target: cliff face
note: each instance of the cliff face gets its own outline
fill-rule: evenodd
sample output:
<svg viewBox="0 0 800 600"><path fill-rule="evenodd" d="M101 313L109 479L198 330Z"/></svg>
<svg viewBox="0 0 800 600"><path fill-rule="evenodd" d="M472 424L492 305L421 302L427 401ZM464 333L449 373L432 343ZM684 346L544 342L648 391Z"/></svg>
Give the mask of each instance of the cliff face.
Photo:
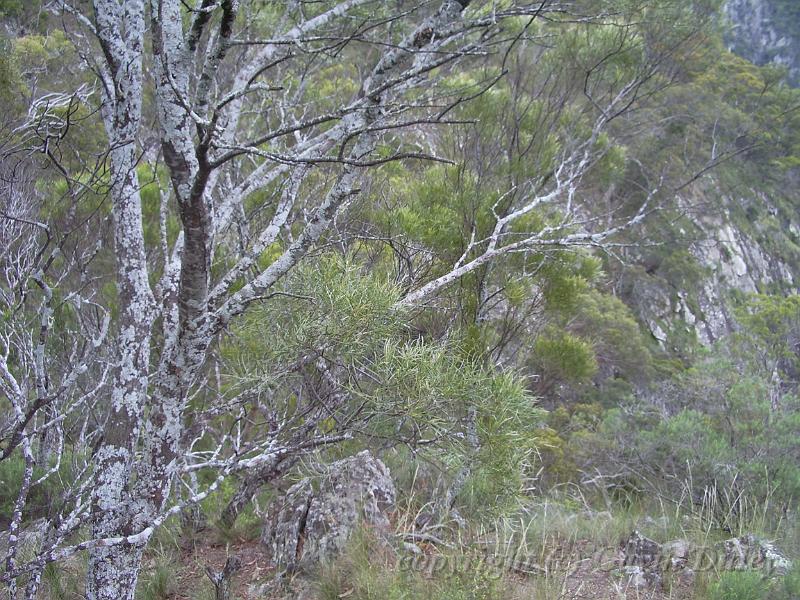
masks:
<svg viewBox="0 0 800 600"><path fill-rule="evenodd" d="M728 0L724 8L731 26L726 39L730 50L758 65L765 65L771 63L782 65L788 69L790 82L795 86L800 86L800 3L795 0Z"/></svg>
<svg viewBox="0 0 800 600"><path fill-rule="evenodd" d="M620 276L619 292L662 348L679 353L697 343L708 346L737 329L733 307L747 295L758 293L784 295L797 293L800 286L800 196L797 192L800 175L800 162L778 175L776 156L767 157L744 153L738 160L722 165L691 192L691 196L679 201L680 218L660 222L647 233L661 248L642 250ZM791 86L800 87L800 0L728 0L724 6L729 23L726 44L732 52L758 65L777 64L787 68ZM790 137L798 126L794 124L782 129L775 128L773 137L765 139L765 145ZM741 119L733 118L730 123L746 129L747 114L742 112ZM796 154L797 148L787 146L780 152ZM742 99L733 91L730 102L734 105Z"/></svg>
<svg viewBox="0 0 800 600"><path fill-rule="evenodd" d="M683 268L688 273L695 275L678 285L661 271L649 272L641 266L629 272L628 300L642 321L663 348L678 351L685 341L695 341L707 347L737 329L732 307L735 296L759 293L797 294L800 281L800 228L795 218L788 218L777 209L766 194L753 191L750 198L724 198L722 210L696 218L693 231L683 233L692 238ZM745 223L748 218L747 207L756 205L766 207L762 214Z"/></svg>

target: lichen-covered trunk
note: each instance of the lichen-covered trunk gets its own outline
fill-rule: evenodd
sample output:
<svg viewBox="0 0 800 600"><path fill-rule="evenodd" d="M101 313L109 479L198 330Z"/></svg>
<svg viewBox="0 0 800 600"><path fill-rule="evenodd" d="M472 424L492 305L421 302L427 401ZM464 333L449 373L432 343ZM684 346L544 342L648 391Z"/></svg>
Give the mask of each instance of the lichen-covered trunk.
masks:
<svg viewBox="0 0 800 600"><path fill-rule="evenodd" d="M86 598L92 600L134 600L144 545L133 546L125 544L96 549L90 556L89 569L91 576L87 583Z"/></svg>
<svg viewBox="0 0 800 600"><path fill-rule="evenodd" d="M139 511L130 493L131 475L140 434L149 378L150 342L154 303L148 277L142 219L142 206L137 175L138 149L135 142L140 127L143 92L142 54L144 42L144 3L140 0L132 0L121 3L116 0L94 0L95 29L106 61L102 70L103 98L101 111L109 144L110 198L113 227L118 312L114 370L107 417L102 430L102 441L94 456L94 479L91 498L90 532L94 539L118 538L133 535L133 517ZM133 598L145 539L134 546L127 544L97 546L90 551L85 596L88 600L117 600Z"/></svg>
<svg viewBox="0 0 800 600"><path fill-rule="evenodd" d="M95 455L95 480L92 492L91 527L93 538L121 537L133 534L132 521L138 511L129 489L147 391L150 354L150 336L153 302L146 276L144 248L141 232L141 207L131 148L126 157L123 150L112 153L112 175L120 180L113 185L114 224L119 312L119 330L116 343L117 365L115 370L108 417L103 429L103 441ZM94 600L132 598L139 567L141 548L119 545L91 550L87 578L87 599Z"/></svg>

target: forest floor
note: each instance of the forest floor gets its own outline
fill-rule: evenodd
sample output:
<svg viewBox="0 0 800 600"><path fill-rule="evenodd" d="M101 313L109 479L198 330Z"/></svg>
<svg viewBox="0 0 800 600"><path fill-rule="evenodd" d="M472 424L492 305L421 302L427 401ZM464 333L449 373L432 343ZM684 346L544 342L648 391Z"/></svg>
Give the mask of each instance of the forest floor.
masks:
<svg viewBox="0 0 800 600"><path fill-rule="evenodd" d="M210 595L211 585L205 569L220 571L231 554L240 557L242 567L234 578L233 597L237 600L326 600L331 597L317 588L314 583L300 578L295 579L286 589L269 591L275 572L266 559L263 548L258 540L238 540L231 543L223 543L218 540L208 540L197 544L189 551L182 554L176 569L176 583L173 598L177 600L196 600ZM652 587L638 587L628 584L627 578L609 565L587 559L545 576L525 574L510 570L502 575L505 588L509 600L619 600L623 599L648 600L689 600L695 597L695 586L691 579L673 579L669 584ZM346 598L351 594L346 590L337 597ZM592 545L589 539L578 544ZM198 591L198 584L201 580L203 589Z"/></svg>
<svg viewBox="0 0 800 600"><path fill-rule="evenodd" d="M766 595L720 595L714 591L725 572L717 565L703 568L695 561L707 550L717 549L734 534L722 531L712 532L705 521L694 521L686 514L667 515L637 510L594 511L545 502L532 508L519 519L499 520L474 529L455 529L430 541L407 543L408 515L395 512L390 520L398 535L389 543L369 529L359 529L343 552L330 563L312 572L302 572L276 586L276 571L261 540L264 518L252 511L241 517L234 528L224 531L213 524L190 531L177 522L159 531L146 552L136 596L137 600L215 600L215 590L208 572L220 572L229 557L237 557L241 566L232 581L230 600L545 600L712 600L736 598L783 600L800 598L796 568L785 581L793 581L789 594L783 592L784 578L767 578ZM675 569L662 562L662 567L638 572L648 583L637 582L627 559L634 539L651 543L663 552L669 545L682 542L698 551ZM77 559L45 573L42 596L47 600L79 600L85 575L85 560ZM780 532L759 532L789 558L800 556L800 527L788 520ZM750 571L760 579L763 574Z"/></svg>

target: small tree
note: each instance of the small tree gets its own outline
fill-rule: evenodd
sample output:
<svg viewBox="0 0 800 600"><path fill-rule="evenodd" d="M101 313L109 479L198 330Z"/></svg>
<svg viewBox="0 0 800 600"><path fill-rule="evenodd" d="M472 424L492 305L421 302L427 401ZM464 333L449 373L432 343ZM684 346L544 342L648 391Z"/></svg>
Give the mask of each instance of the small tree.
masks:
<svg viewBox="0 0 800 600"><path fill-rule="evenodd" d="M83 212L88 197L108 198L107 210L111 236L108 246L50 244L55 222L41 222L36 210L9 207L3 216L18 256L8 288L21 290L21 298L4 297L6 315L0 377L10 407L2 458L21 451L27 464L14 511L3 580L14 598L22 581L26 598L35 597L44 566L80 551L90 552L85 596L91 600L133 598L143 550L156 528L183 508L208 496L233 472L280 474L282 460L352 437L346 425L333 433L320 415L287 439L281 420L252 437L221 436L212 448L202 447L210 420L233 409L221 399L201 412L192 404L198 393L206 392L217 340L251 305L286 295L280 285L344 218L346 207L373 185L382 166L398 161L451 162L419 139L441 128L465 123L454 116L458 107L490 92L509 72L512 51L530 52L526 69L564 70L542 110L557 117L573 111L573 119L543 118L555 147L546 166L526 177L520 170L464 240L463 251L445 268L410 282L392 308L407 309L425 304L448 286L504 257L582 246L599 247L645 218L661 192L657 185L645 190L632 211L600 219L588 217L579 199L594 168L609 151L603 135L611 122L670 81L670 57L686 42L692 30L675 26L675 37L654 39L634 2L619 10L615 2L596 7L546 1L490 3L451 0L389 3L366 0L276 3L199 0L190 6L178 0L93 0L91 8L65 1L52 3L98 87L98 106L107 142L93 170L78 172L88 161L51 152L53 140L65 134L71 101L33 105L27 134L56 117L40 144L64 178L68 211ZM19 555L18 535L37 468L61 437L55 430L73 415L85 416L72 484L46 524L41 545L31 560ZM321 384L337 395L342 384L324 349L312 347L295 358L298 369L313 367ZM574 39L556 55L531 50L538 36L564 34ZM209 487L197 488L191 476L203 468L216 472ZM36 326L17 309L39 303ZM57 325L67 347L56 347L49 335ZM553 218L542 224L530 218L546 208ZM178 502L174 488L179 481L191 491ZM675 1L675 16L692 17L692 11ZM113 277L115 290L108 290L94 277ZM592 26L609 20L616 26L592 32ZM86 93L80 93L81 104L93 106Z"/></svg>

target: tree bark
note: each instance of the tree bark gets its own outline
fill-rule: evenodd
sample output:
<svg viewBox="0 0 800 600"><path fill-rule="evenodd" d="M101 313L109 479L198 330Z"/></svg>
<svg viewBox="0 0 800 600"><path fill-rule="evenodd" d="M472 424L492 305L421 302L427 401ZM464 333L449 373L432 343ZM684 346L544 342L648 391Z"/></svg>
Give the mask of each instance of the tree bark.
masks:
<svg viewBox="0 0 800 600"><path fill-rule="evenodd" d="M137 511L128 489L147 392L150 355L150 340L154 302L148 279L142 219L142 210L136 166L138 158L135 142L141 119L143 90L142 71L142 55L144 40L144 4L142 0L134 0L121 4L115 0L94 0L96 33L104 54L102 115L110 147L111 199L119 315L116 348L116 359L108 417L104 426L102 441L95 456L95 479L92 491L90 521L93 538L123 536L130 533L131 518ZM86 597L90 600L110 600L133 599L143 546L123 545L93 548L90 552L86 584Z"/></svg>
<svg viewBox="0 0 800 600"><path fill-rule="evenodd" d="M93 600L134 600L136 587L144 545L134 546L124 544L98 548L91 552L88 568L89 575L86 588L86 598Z"/></svg>

